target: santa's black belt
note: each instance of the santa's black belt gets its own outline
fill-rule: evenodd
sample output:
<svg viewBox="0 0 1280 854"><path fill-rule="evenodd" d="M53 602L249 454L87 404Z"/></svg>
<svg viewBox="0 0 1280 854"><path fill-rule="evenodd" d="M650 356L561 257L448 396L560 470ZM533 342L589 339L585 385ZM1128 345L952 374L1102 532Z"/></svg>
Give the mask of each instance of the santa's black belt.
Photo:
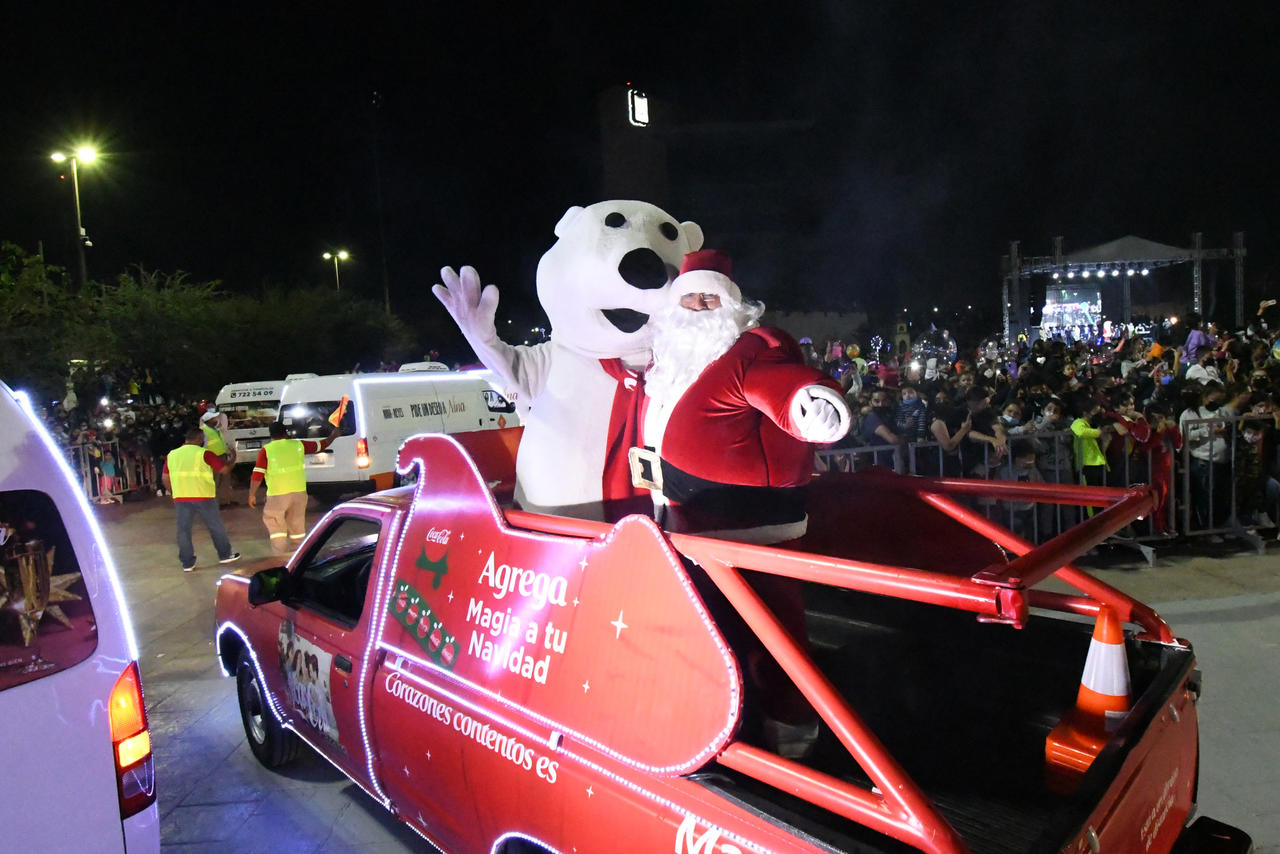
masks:
<svg viewBox="0 0 1280 854"><path fill-rule="evenodd" d="M683 471L665 460L660 461L662 491L667 500L679 506L683 514L697 517L700 526L709 529L737 529L800 522L806 518L806 491L804 487L778 487L726 484L701 478Z"/></svg>

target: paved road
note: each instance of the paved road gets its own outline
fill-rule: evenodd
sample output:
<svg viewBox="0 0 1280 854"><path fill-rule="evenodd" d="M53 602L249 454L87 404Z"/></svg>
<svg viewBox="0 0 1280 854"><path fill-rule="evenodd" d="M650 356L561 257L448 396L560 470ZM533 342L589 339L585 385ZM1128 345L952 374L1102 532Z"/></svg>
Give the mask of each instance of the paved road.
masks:
<svg viewBox="0 0 1280 854"><path fill-rule="evenodd" d="M196 528L197 571L182 574L175 552L173 507L167 499L149 498L96 509L121 574L141 649L141 663L156 753L163 852L271 852L275 854L343 854L347 852L421 852L433 850L325 762L310 752L282 772L268 772L257 763L244 742L232 680L221 679L212 650L214 585L222 572L206 533ZM1270 553L1260 556L1242 545L1239 552L1211 554L1185 550L1163 554L1154 569L1107 550L1097 559L1098 575L1156 607L1179 634L1194 641L1206 688L1200 707L1202 753L1201 812L1244 828L1254 836L1258 854L1280 854L1280 640L1280 544L1270 543ZM234 545L249 560L270 555L258 511L247 508L243 489L237 505L222 512ZM324 511L313 502L308 516L312 522Z"/></svg>

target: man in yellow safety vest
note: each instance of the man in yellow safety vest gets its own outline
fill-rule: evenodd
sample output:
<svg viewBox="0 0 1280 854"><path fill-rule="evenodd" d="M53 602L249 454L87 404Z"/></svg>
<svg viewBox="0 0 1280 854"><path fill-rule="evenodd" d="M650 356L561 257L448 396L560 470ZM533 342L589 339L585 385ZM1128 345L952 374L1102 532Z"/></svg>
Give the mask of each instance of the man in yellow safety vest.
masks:
<svg viewBox="0 0 1280 854"><path fill-rule="evenodd" d="M224 469L215 474L216 496L220 507L226 507L233 503L230 498L231 486L231 468L235 462L235 452L227 446L224 436L228 424L226 416L210 406L200 417L200 426L205 438L205 448L221 458L225 465Z"/></svg>
<svg viewBox="0 0 1280 854"><path fill-rule="evenodd" d="M305 511L307 499L305 468L305 456L326 450L339 435L340 425L335 425L326 439L320 441L290 439L283 423L276 421L269 426L270 440L260 451L250 480L248 505L255 508L257 487L264 478L267 484L267 496L263 511L263 522L268 531L273 553L282 554L290 552L298 546L305 534Z"/></svg>
<svg viewBox="0 0 1280 854"><path fill-rule="evenodd" d="M221 518L216 498L214 474L226 468L222 458L203 446L205 435L200 429L191 429L186 433L185 444L168 453L162 475L164 486L172 496L177 516L177 540L181 565L184 572L195 570L196 561L192 538L193 517L199 516L208 529L222 565L240 559L240 553L233 551Z"/></svg>

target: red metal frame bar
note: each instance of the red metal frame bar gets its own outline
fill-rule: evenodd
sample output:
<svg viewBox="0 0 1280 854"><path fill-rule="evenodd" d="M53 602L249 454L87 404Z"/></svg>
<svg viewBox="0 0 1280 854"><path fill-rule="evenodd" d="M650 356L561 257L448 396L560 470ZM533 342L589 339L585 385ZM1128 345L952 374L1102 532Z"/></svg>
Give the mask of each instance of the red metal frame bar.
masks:
<svg viewBox="0 0 1280 854"><path fill-rule="evenodd" d="M928 834L909 817L892 815L886 812L881 797L859 787L744 743L736 742L727 746L717 759L721 765L791 793L835 814L860 824L879 829L889 828L885 835L937 854L968 851L967 846L954 833L949 824L944 824L942 833Z"/></svg>
<svg viewBox="0 0 1280 854"><path fill-rule="evenodd" d="M778 757L740 745L725 764L784 791L797 791L797 784L814 802L843 815L854 818L889 836L939 854L962 854L968 850L964 842L838 691L821 672L736 569L718 556L714 548L698 548L714 541L689 544L687 555L701 565L842 743L883 794L876 796Z"/></svg>
<svg viewBox="0 0 1280 854"><path fill-rule="evenodd" d="M1164 643L1176 643L1172 630L1152 608L1068 563L1070 557L1081 553L1142 513L1144 508L1151 509L1156 501L1153 491L1143 488L1130 505L1121 502L1082 524L1069 529L1037 548L998 524L942 495L921 492L920 498L955 519L988 536L999 545L1020 556L1008 565L1003 573L987 571L974 576L975 583L1024 586L1028 577L1035 583L1051 574L1070 584L1096 602L1090 607L1086 602L1072 603L1064 596L1053 597L1043 591L1025 591L1037 605L1079 613L1097 613L1096 601L1113 607L1121 621L1138 623L1153 637ZM1124 512L1098 521L1113 510L1122 508ZM1071 536L1079 527L1087 529L1084 535ZM1066 537L1066 545L1056 542ZM1133 490L1115 490L1130 494Z"/></svg>

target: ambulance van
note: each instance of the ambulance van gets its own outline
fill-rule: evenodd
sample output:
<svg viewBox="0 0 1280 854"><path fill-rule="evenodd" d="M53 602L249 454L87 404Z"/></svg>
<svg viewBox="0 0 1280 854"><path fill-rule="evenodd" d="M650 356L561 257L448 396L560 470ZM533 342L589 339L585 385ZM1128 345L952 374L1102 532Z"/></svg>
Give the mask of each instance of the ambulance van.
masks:
<svg viewBox="0 0 1280 854"><path fill-rule="evenodd" d="M66 850L136 854L161 851L151 739L138 665L139 654L115 568L95 520L63 454L35 414L26 396L0 382L0 717L5 735L0 740L0 803L5 851Z"/></svg>
<svg viewBox="0 0 1280 854"><path fill-rule="evenodd" d="M519 426L514 405L495 387L493 375L486 371L412 371L396 373L348 374L310 377L287 382L282 390L279 417L291 437L301 439L324 439L333 428L329 420L345 396L350 400L340 422L340 434L327 450L305 457L308 492L324 500L389 488L396 482L396 455L401 444L410 436L421 433L461 433Z"/></svg>

